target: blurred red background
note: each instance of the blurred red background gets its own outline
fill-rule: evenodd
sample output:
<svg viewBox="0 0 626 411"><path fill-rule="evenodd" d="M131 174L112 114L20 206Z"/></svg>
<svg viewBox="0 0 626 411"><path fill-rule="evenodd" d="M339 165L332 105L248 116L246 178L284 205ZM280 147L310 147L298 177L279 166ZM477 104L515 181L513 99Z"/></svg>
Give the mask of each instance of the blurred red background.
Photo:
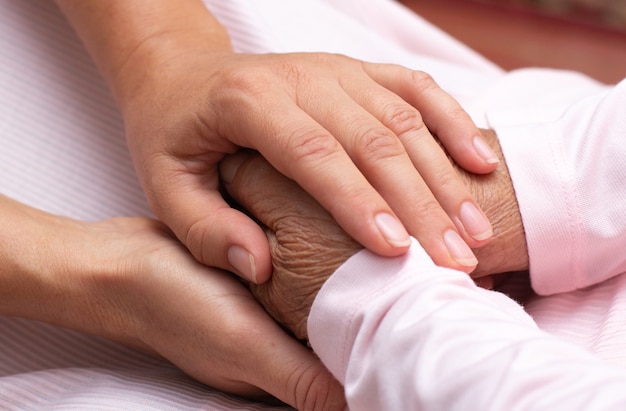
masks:
<svg viewBox="0 0 626 411"><path fill-rule="evenodd" d="M626 0L398 0L403 4L506 69L535 66L571 69L583 72L599 80L610 83L626 78Z"/></svg>

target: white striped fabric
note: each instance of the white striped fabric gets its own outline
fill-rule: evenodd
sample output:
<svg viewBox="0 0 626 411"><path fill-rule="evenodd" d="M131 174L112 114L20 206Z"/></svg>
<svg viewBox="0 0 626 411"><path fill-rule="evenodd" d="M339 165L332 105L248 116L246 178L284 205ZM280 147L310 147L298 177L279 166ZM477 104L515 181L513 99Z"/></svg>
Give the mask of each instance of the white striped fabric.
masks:
<svg viewBox="0 0 626 411"><path fill-rule="evenodd" d="M95 220L114 216L151 215L134 172L125 144L122 121L106 86L78 40L53 3L47 0L0 0L0 193L51 212L85 220ZM168 363L108 341L34 322L11 318L0 318L0 409L17 410L276 410L285 408L256 404L217 392L193 381ZM482 114L480 101L473 100L500 70L421 20L412 17L389 0L205 0L206 4L227 27L237 50L247 52L324 51L343 53L366 60L399 63L431 73L440 84L458 98L480 123ZM568 331L557 329L562 312L557 309L543 315L538 301L531 308L545 318L546 328L562 334Z"/></svg>
<svg viewBox="0 0 626 411"><path fill-rule="evenodd" d="M92 220L124 215L151 215L136 177L125 144L123 125L117 109L102 79L70 27L50 0L1 0L0 6L0 193L45 210L79 219ZM0 317L0 410L278 410L286 407L270 407L220 393L196 382L168 363L109 341L26 320Z"/></svg>

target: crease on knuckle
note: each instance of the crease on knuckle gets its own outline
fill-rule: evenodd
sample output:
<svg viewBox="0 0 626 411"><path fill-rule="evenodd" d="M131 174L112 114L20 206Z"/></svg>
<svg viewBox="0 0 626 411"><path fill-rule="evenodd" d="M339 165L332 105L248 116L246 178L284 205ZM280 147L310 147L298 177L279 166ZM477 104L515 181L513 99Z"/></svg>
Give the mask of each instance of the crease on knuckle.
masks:
<svg viewBox="0 0 626 411"><path fill-rule="evenodd" d="M432 76L425 72L418 70L410 71L409 80L413 88L415 88L420 92L427 92L435 89L439 87L435 81Z"/></svg>
<svg viewBox="0 0 626 411"><path fill-rule="evenodd" d="M362 133L362 137L358 140L357 155L356 161L361 164L371 162L376 162L382 160L402 156L405 152L404 147L396 136L390 131L380 128L371 129L364 133Z"/></svg>
<svg viewBox="0 0 626 411"><path fill-rule="evenodd" d="M297 86L308 80L309 76L307 72L301 65L298 61L288 60L287 61L283 60L278 63L273 67L277 75L288 83Z"/></svg>
<svg viewBox="0 0 626 411"><path fill-rule="evenodd" d="M419 219L426 221L432 221L429 219L441 219L442 213L446 212L442 210L442 206L436 201L429 196L419 196L413 203L414 210L413 213L413 217Z"/></svg>
<svg viewBox="0 0 626 411"><path fill-rule="evenodd" d="M298 370L293 376L296 380L292 386L294 387L294 398L296 399L297 409L305 411L322 410L327 410L334 405L331 400L332 382L330 374L324 372L319 368L310 365L306 370Z"/></svg>
<svg viewBox="0 0 626 411"><path fill-rule="evenodd" d="M270 81L270 79L264 71L254 67L242 66L238 66L236 67L230 67L227 69L223 69L219 77L224 90L231 95L235 92L241 93L243 95L255 97L264 93Z"/></svg>
<svg viewBox="0 0 626 411"><path fill-rule="evenodd" d="M452 170L448 171L445 171L438 174L436 184L438 190L445 193L459 193L461 190L459 184L463 185L457 174Z"/></svg>
<svg viewBox="0 0 626 411"><path fill-rule="evenodd" d="M213 224L211 218L207 217L196 220L189 226L188 226L184 235L184 243L188 248L191 253L198 261L203 262L208 261L208 257L205 253L205 243L208 243L209 233L213 231Z"/></svg>
<svg viewBox="0 0 626 411"><path fill-rule="evenodd" d="M410 106L402 104L404 105L394 105L384 110L383 115L382 122L399 136L411 131L420 131L425 128L425 126L421 114L415 109Z"/></svg>
<svg viewBox="0 0 626 411"><path fill-rule="evenodd" d="M331 135L326 133L320 129L308 128L310 129L299 129L291 133L288 141L289 146L288 151L292 156L293 164L297 164L300 162L315 162L326 158L341 150L339 142Z"/></svg>
<svg viewBox="0 0 626 411"><path fill-rule="evenodd" d="M452 106L454 107L448 108L445 113L446 115L449 119L449 121L456 121L464 119L467 117L467 113L463 110L463 108L457 105Z"/></svg>

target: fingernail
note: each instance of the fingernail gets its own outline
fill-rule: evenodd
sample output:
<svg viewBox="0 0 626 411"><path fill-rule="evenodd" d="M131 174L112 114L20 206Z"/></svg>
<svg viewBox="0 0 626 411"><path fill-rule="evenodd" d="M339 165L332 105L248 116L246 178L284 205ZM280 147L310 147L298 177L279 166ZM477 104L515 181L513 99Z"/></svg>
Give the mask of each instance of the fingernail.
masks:
<svg viewBox="0 0 626 411"><path fill-rule="evenodd" d="M221 161L219 170L222 181L228 184L232 183L237 172L239 168L246 158L246 156L239 154L228 156Z"/></svg>
<svg viewBox="0 0 626 411"><path fill-rule="evenodd" d="M228 250L227 257L229 262L236 272L238 274L246 279L255 283L257 282L256 277L256 269L253 255L243 248L239 246L233 246Z"/></svg>
<svg viewBox="0 0 626 411"><path fill-rule="evenodd" d="M387 213L381 213L376 215L374 219L377 226L388 242L393 246L398 247L405 246L410 244L410 236L402 224L393 216Z"/></svg>
<svg viewBox="0 0 626 411"><path fill-rule="evenodd" d="M473 145L476 151L479 155L481 157L489 164L496 164L500 162L496 154L483 138L479 136L475 136L473 140Z"/></svg>
<svg viewBox="0 0 626 411"><path fill-rule="evenodd" d="M476 266L478 262L472 251L462 238L460 237L458 233L453 230L449 230L444 233L444 241L451 255L457 263L463 266L468 267Z"/></svg>
<svg viewBox="0 0 626 411"><path fill-rule="evenodd" d="M460 220L468 234L474 239L480 241L492 237L493 231L491 224L485 214L474 204L471 202L467 201L462 204L460 211Z"/></svg>

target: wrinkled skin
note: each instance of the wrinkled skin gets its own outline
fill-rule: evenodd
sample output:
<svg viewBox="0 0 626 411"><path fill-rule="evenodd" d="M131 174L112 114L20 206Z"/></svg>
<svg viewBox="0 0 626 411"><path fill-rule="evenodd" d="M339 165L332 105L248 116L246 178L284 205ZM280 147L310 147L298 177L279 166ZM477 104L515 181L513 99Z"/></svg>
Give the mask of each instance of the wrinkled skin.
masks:
<svg viewBox="0 0 626 411"><path fill-rule="evenodd" d="M230 208L219 192L218 166L223 157L243 148L258 150L272 165L310 193L353 238L373 252L387 257L405 254L413 234L438 264L468 272L475 268L476 259L470 248L487 243L492 235L491 226L447 161L433 134L461 167L476 173L489 173L498 167L495 155L481 137L478 129L461 105L427 73L406 67L362 61L345 55L320 52L271 53L253 54L234 52L228 32L200 0L118 0L55 0L84 43L107 82L123 116L128 146L140 181L152 210L203 265L226 269L249 281L262 284L272 273L271 257L266 237L254 221Z"/></svg>
<svg viewBox="0 0 626 411"><path fill-rule="evenodd" d="M228 167L238 168L236 179L228 188L238 201L243 202L246 209L266 226L274 268L273 277L263 285L251 284L251 290L255 296L275 319L292 331L297 338L306 339L306 320L314 299L319 289L328 277L345 261L363 248L336 224L332 216L298 186L295 182L284 177L261 157L250 154L240 154L233 162L229 162Z"/></svg>
<svg viewBox="0 0 626 411"><path fill-rule="evenodd" d="M326 211L294 182L279 173L260 156L249 153L241 153L226 160L222 165L222 174L228 178L227 189L234 199L266 226L273 257L274 272L270 281L262 285L250 285L253 294L273 317L301 339L307 339L306 323L311 306L319 290L328 277L345 261L360 250L361 246L340 228ZM476 176L457 170L494 224L495 239L482 249L476 250L479 256L479 268L473 275L479 284L488 288L494 287L490 275L528 269L528 260L522 223L512 184L506 167L500 167L498 171L486 176ZM489 131L483 131L484 137L500 152L495 134Z"/></svg>

